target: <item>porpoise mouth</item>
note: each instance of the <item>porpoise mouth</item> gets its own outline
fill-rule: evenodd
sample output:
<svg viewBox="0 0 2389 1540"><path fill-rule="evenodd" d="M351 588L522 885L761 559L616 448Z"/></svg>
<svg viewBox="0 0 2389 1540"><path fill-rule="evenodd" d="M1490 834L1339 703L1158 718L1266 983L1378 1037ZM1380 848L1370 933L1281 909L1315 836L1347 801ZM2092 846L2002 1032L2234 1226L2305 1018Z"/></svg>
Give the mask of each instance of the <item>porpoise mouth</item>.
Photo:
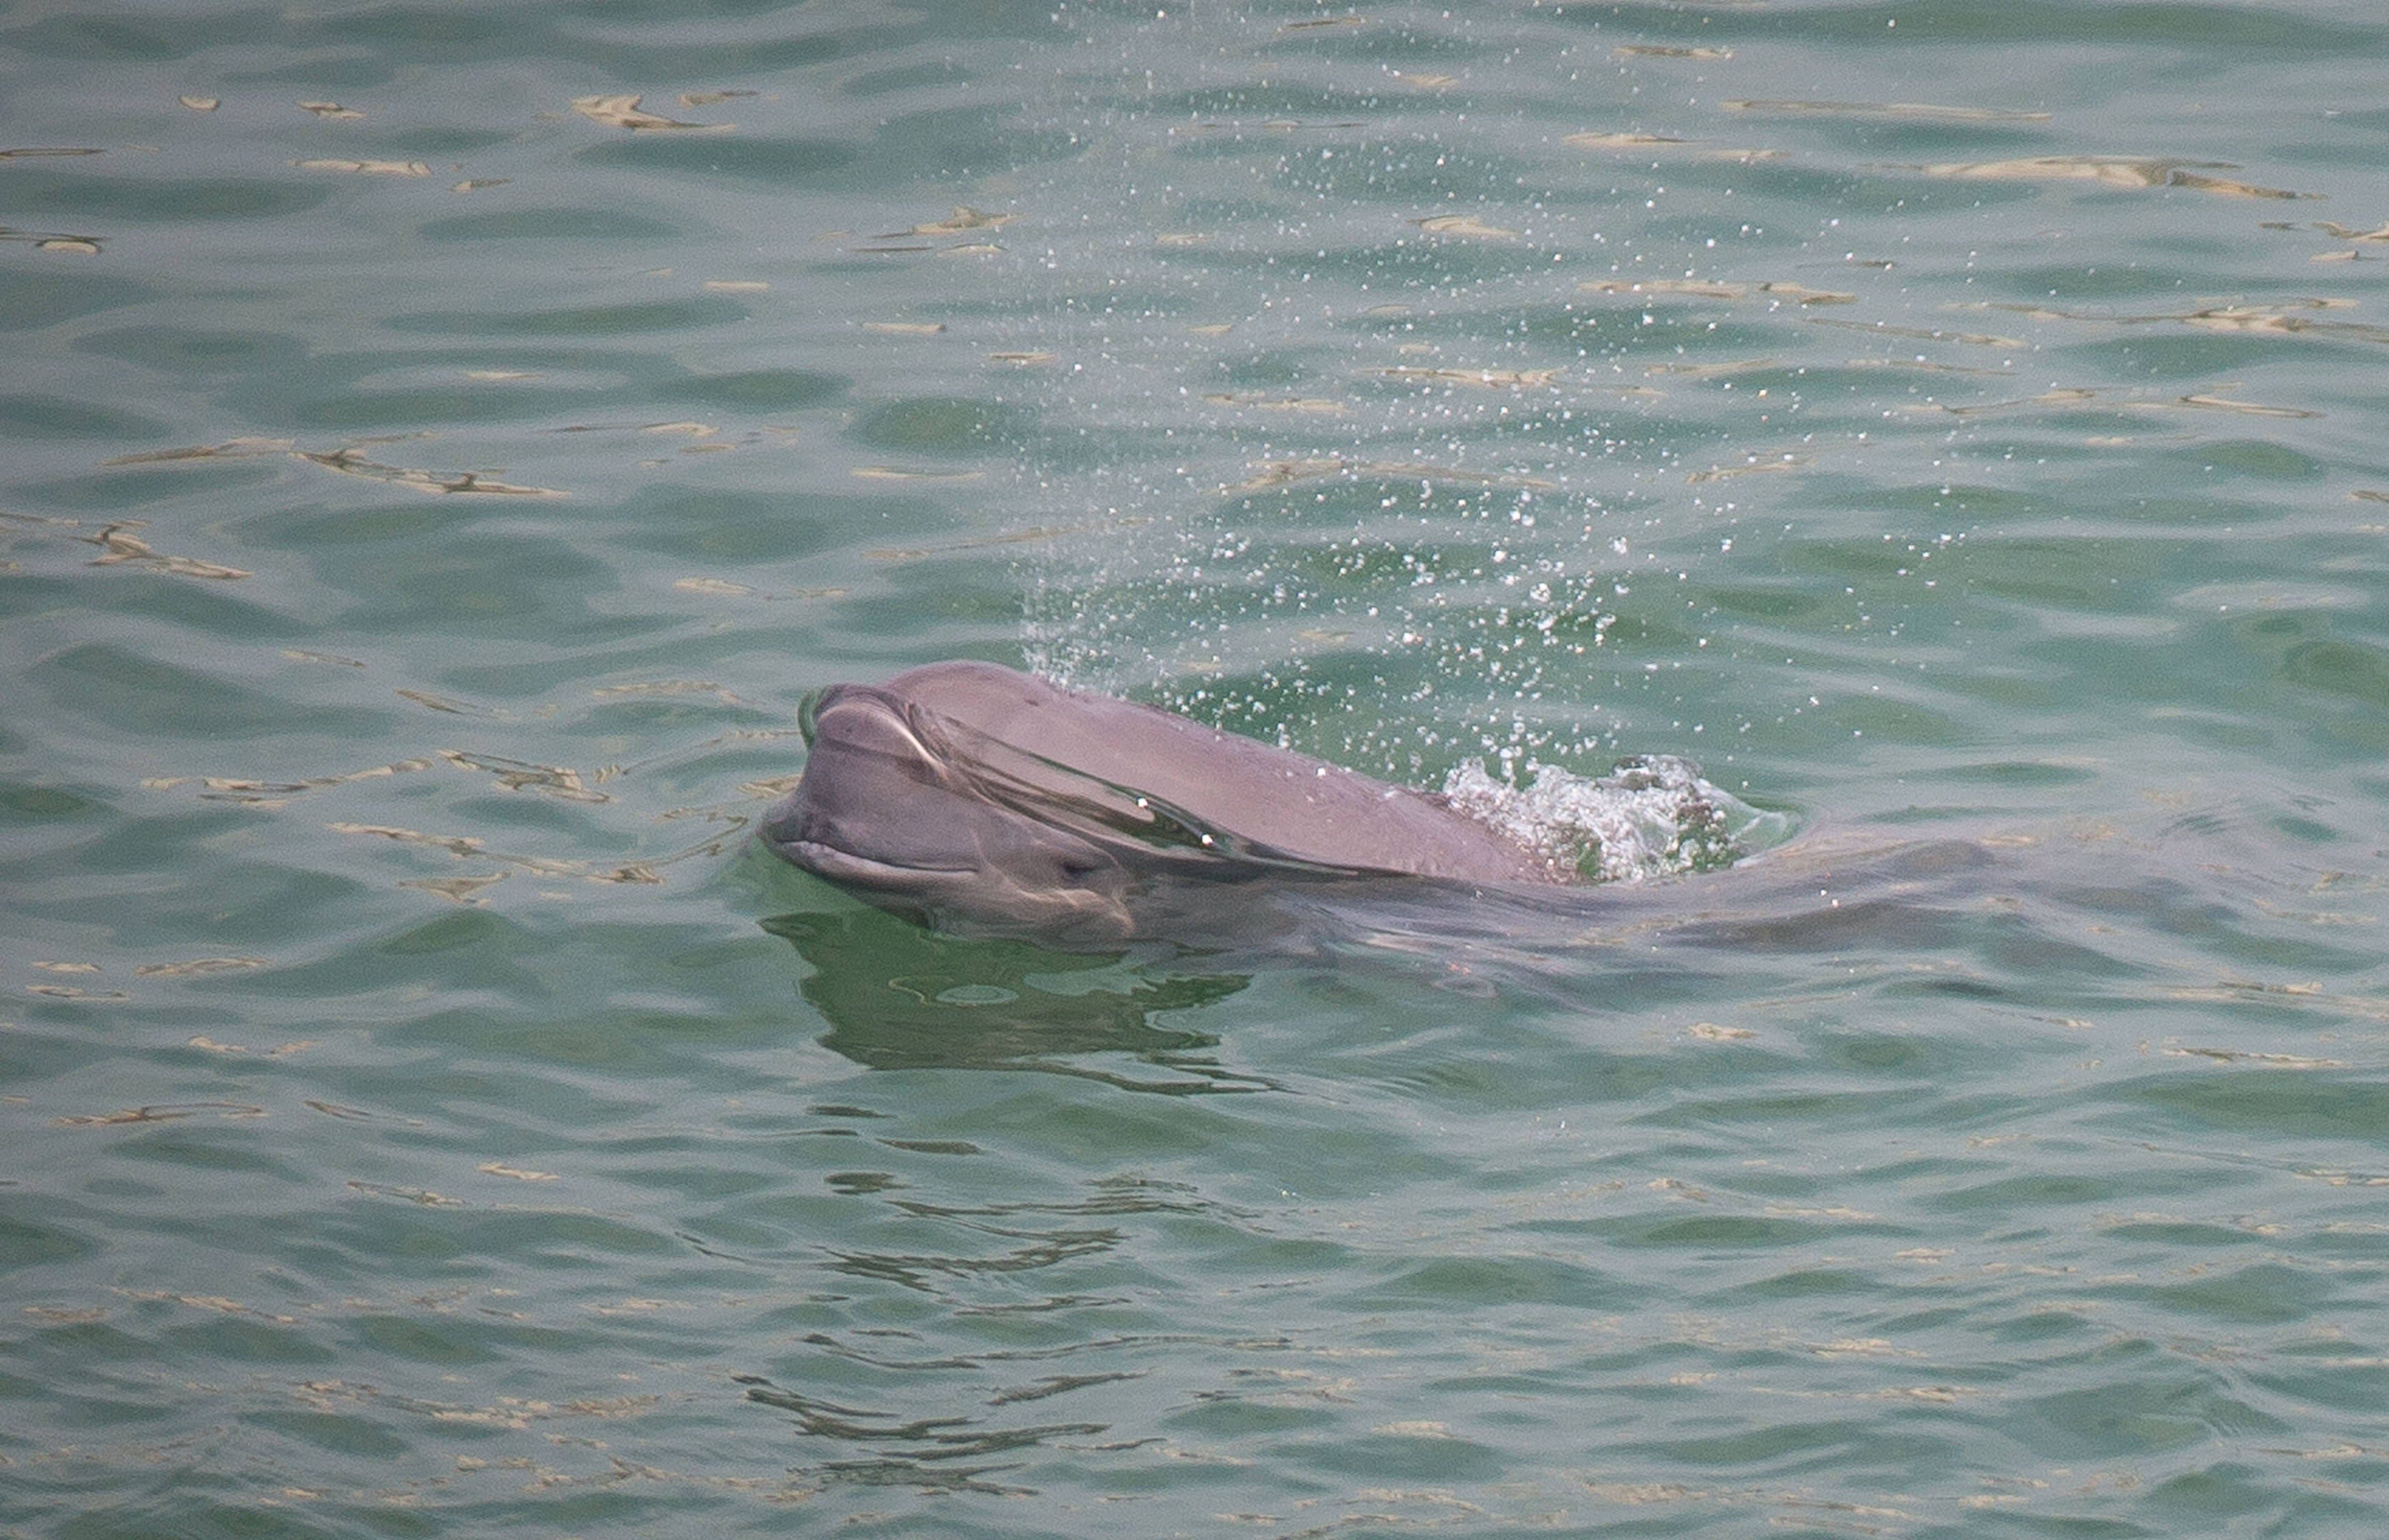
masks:
<svg viewBox="0 0 2389 1540"><path fill-rule="evenodd" d="M800 866L834 879L862 885L915 889L939 879L967 879L978 875L975 867L912 865L875 859L813 838L770 841L778 853Z"/></svg>

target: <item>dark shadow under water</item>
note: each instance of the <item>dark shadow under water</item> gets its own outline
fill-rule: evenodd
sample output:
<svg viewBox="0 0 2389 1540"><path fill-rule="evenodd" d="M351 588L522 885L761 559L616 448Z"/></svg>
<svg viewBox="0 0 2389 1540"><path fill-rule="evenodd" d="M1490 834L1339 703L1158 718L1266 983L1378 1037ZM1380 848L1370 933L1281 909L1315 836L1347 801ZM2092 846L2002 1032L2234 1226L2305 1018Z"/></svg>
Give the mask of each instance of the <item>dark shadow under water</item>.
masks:
<svg viewBox="0 0 2389 1540"><path fill-rule="evenodd" d="M1105 954L1061 952L1019 940L976 940L939 934L890 913L865 909L783 915L763 921L763 929L790 942L813 969L799 986L804 996L831 1024L823 1045L870 1069L1033 1069L1091 1076L1131 1089L1179 1094L1269 1088L1266 1084L1223 1071L1209 1055L1218 1036L1158 1020L1169 1014L1200 1009L1246 988L1250 974L1202 967L1197 956L1153 946ZM1143 1073L1092 1061L1108 1059L1158 1072Z"/></svg>

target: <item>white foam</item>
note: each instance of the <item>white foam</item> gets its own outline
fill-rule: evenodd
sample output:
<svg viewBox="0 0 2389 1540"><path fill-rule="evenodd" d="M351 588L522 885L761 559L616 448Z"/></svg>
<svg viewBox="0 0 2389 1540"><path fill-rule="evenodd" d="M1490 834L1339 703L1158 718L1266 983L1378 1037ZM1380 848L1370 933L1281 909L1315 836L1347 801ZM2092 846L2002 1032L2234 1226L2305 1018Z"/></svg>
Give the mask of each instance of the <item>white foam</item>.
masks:
<svg viewBox="0 0 2389 1540"><path fill-rule="evenodd" d="M1787 839L1793 825L1788 815L1755 809L1703 779L1698 764L1680 758L1654 754L1620 760L1610 776L1591 779L1553 766L1536 765L1532 784L1520 788L1494 778L1478 762L1467 762L1450 774L1443 790L1451 806L1541 855L1557 873L1586 881L1627 881L1719 867Z"/></svg>

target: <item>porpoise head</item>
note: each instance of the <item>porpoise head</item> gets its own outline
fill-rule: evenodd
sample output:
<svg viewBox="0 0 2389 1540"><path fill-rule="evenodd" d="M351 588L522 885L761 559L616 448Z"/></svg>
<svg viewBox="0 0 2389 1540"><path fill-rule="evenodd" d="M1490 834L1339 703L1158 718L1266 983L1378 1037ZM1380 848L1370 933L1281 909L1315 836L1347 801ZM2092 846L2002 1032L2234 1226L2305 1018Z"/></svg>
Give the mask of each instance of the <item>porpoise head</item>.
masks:
<svg viewBox="0 0 2389 1540"><path fill-rule="evenodd" d="M942 925L985 921L1098 939L1127 936L1134 928L1125 901L1133 875L1096 832L1072 829L1024 799L1020 786L991 776L967 741L968 731L885 687L837 684L809 700L802 723L811 751L801 779L764 817L760 837L780 855L881 905Z"/></svg>
<svg viewBox="0 0 2389 1540"><path fill-rule="evenodd" d="M1250 930L1260 889L1388 879L1514 883L1554 880L1535 853L1431 798L1143 704L1073 691L993 663L952 661L916 667L880 686L834 684L808 701L802 721L811 752L798 785L766 815L760 836L781 856L877 905L956 932L1109 942L1142 933L1187 935Z"/></svg>

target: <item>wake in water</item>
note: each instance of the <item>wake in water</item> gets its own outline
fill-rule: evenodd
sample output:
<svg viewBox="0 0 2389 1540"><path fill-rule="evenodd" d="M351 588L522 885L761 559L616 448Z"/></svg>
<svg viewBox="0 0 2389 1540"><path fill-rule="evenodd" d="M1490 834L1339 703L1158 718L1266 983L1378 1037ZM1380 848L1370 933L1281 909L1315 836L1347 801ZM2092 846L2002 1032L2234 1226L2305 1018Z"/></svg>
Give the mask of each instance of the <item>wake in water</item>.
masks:
<svg viewBox="0 0 2389 1540"><path fill-rule="evenodd" d="M1531 784L1519 788L1496 779L1474 760L1452 770L1442 790L1450 806L1539 855L1561 879L1588 882L1617 882L1718 869L1786 841L1795 828L1790 816L1752 807L1703 778L1697 764L1672 755L1621 758L1609 776L1587 777L1550 765L1537 765Z"/></svg>

